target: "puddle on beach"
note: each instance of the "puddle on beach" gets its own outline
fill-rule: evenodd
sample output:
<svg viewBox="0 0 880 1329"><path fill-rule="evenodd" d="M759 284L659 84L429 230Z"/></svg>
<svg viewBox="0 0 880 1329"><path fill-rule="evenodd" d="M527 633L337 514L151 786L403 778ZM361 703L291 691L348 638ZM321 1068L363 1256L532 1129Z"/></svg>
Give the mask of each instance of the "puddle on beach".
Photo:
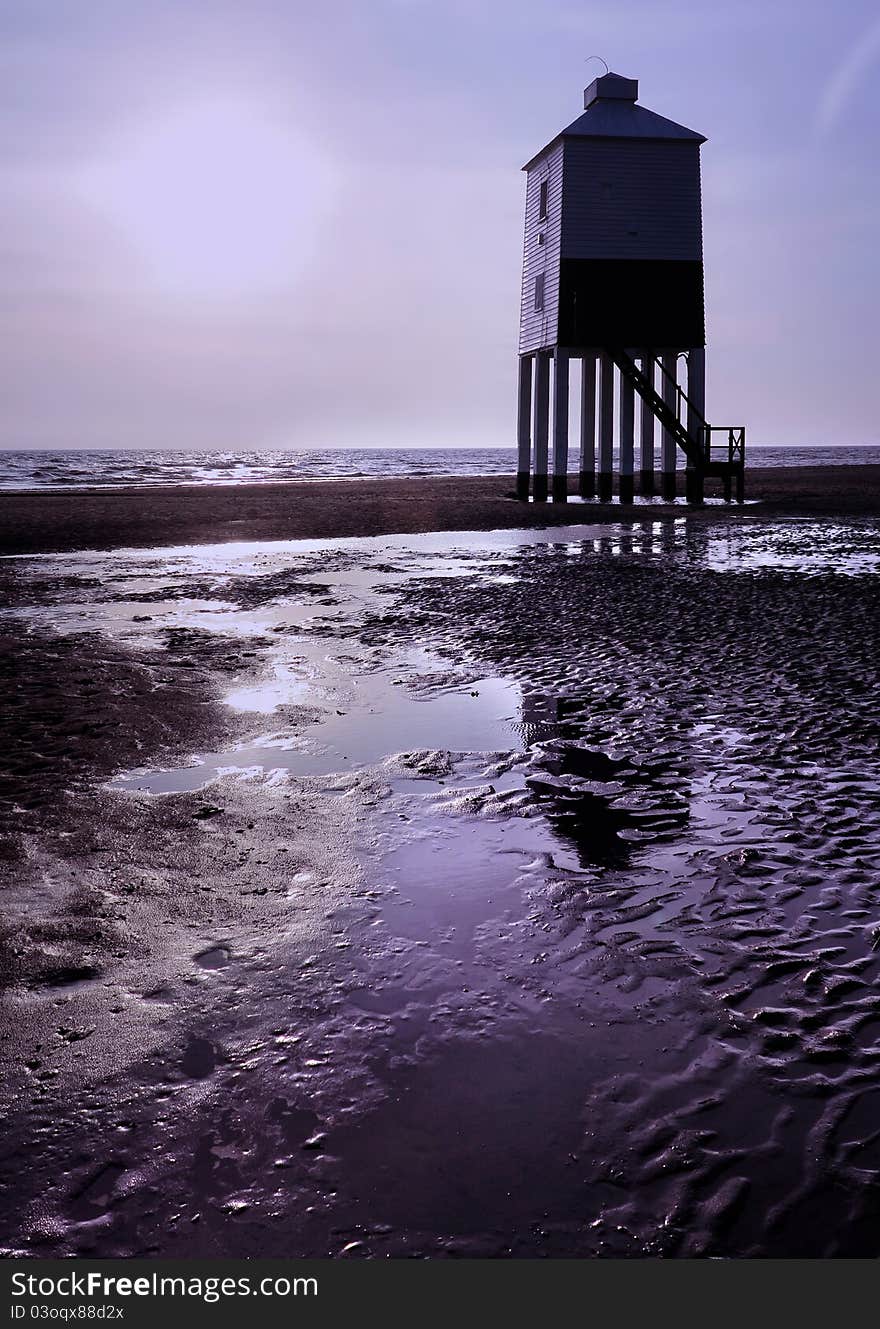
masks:
<svg viewBox="0 0 880 1329"><path fill-rule="evenodd" d="M169 579L169 563L177 576L212 575L222 561L217 590L237 579L264 580L274 567L305 563L297 585L326 590L330 606L286 602L283 591L258 608L191 600L131 601L61 610L59 622L73 628L87 614L92 624L114 633L136 629L152 639L157 627L196 627L203 631L249 636L308 626L356 625L358 616L392 594L393 587L414 579L457 576L507 583L517 580L517 552L549 546L573 556L687 559L717 571L754 571L766 566L805 573L833 570L855 576L880 568L880 532L873 530L857 550L850 528L811 521L791 529L760 523L706 531L681 520L628 526L555 528L551 530L449 533L343 541L191 548L169 551L161 560L160 581ZM486 677L466 689L447 688L430 696L411 697L401 685L413 663L412 651L401 662L404 678L392 678L393 664L364 675L304 638L287 638L284 646L267 657L272 678L230 690L225 699L233 708L270 714L282 705L337 703L292 743L282 735L221 752L197 754L194 762L178 769L122 774L109 787L163 793L197 790L219 775L234 772L320 775L378 762L406 749L443 747L461 752L502 750L514 740L522 696L515 681ZM149 595L151 578L122 576L120 594L133 587ZM331 567L323 572L310 571L312 555L325 550ZM137 561L157 557L155 551L134 551ZM351 567L350 557L361 552L365 565ZM342 556L342 570L332 571L333 554ZM287 659L293 646L302 651L294 665Z"/></svg>
<svg viewBox="0 0 880 1329"><path fill-rule="evenodd" d="M48 573L54 565L64 569L66 585L95 586L94 602L110 621L149 612L144 606L151 592L156 614L220 615L233 631L237 620L220 591L240 588L244 581L268 577L273 570L302 570L300 580L316 589L381 591L382 586L415 578L487 575L507 556L538 547L567 545L574 552L657 558L731 572L774 568L805 573L867 574L880 569L880 522L871 518L846 520L793 518L766 521L757 510L712 522L686 517L597 524L577 523L542 528L463 531L320 540L229 542L223 544L57 554L6 556L4 562L29 564ZM259 608L276 609L293 625L321 612L318 604L286 603L283 594L273 599L269 585ZM193 598L184 606L179 587L193 584L210 587L211 599ZM88 612L88 596L79 595L70 612ZM174 592L174 600L162 601L161 588ZM55 610L65 609L60 596ZM333 570L345 566L345 577ZM126 602L126 591L138 599Z"/></svg>
<svg viewBox="0 0 880 1329"><path fill-rule="evenodd" d="M516 741L519 689L515 682L502 679L479 680L462 689L452 689L430 697L411 696L384 673L363 679L352 679L344 713L332 712L297 736L294 747L284 735L269 741L198 756L196 765L161 771L125 774L110 782L108 787L119 790L129 789L158 794L197 790L220 775L236 773L268 775L283 771L302 776L349 772L363 766L380 763L399 752L436 748L442 743L458 753L506 750ZM227 699L247 708L248 694L238 691ZM299 683L299 695L304 702L312 699L306 684ZM263 710L264 693L255 688L257 708Z"/></svg>
<svg viewBox="0 0 880 1329"><path fill-rule="evenodd" d="M265 1253L279 1251L312 1199L365 1254L810 1254L819 1241L861 1251L877 1172L849 1162L873 1146L863 1096L876 1071L876 851L877 815L852 803L877 783L876 759L837 731L833 688L850 688L862 665L833 626L846 601L826 574L846 574L855 588L880 567L880 523L767 522L751 513L716 524L680 519L628 524L86 554L28 561L42 578L63 565L66 584L22 615L65 632L99 631L135 649L178 651L183 631L250 645L250 671L229 677L225 704L266 727L258 738L166 768L122 772L107 787L143 801L235 783L254 802L302 779L358 825L361 890L332 916L332 942L309 959L333 977L326 1011L284 1035L301 972L242 931L201 938L192 967L220 996L210 1037L188 1034L181 1065L228 1113L206 1125L194 1203L245 1205ZM291 1132L307 1122L318 1180L279 1201L290 1160L265 1105L276 1104L278 1121ZM308 873L283 883L292 909L329 915ZM248 1041L247 1077L239 1075L233 1049ZM815 1204L827 1206L824 1237L811 1219ZM754 576L740 599L728 587ZM663 572L681 589L664 596ZM757 582L769 578L765 613Z"/></svg>

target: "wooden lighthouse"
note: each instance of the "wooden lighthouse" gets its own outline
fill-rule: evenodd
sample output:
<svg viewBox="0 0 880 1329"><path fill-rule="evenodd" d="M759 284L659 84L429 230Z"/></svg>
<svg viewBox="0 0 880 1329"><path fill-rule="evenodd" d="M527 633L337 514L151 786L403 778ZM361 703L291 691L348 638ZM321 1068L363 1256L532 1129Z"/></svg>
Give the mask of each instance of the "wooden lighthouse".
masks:
<svg viewBox="0 0 880 1329"><path fill-rule="evenodd" d="M696 504L703 500L705 476L720 476L726 499L743 497L745 429L711 427L705 420L705 337L700 170L700 147L705 137L638 105L638 81L607 72L584 91L584 112L526 164L527 178L519 354L518 495L527 498L531 482L535 500L547 499L552 442L552 493L557 502L568 495L570 368L577 360L581 379L579 485L582 495L612 498L616 441L620 501L633 501L637 469L641 494L655 493L659 443L660 488L664 499L675 497L677 457L684 454L687 498Z"/></svg>

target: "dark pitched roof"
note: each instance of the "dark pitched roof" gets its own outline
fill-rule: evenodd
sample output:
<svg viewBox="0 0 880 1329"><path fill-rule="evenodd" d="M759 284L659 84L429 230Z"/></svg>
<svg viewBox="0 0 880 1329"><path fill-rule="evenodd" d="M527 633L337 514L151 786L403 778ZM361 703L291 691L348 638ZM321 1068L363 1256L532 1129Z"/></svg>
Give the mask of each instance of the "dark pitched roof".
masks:
<svg viewBox="0 0 880 1329"><path fill-rule="evenodd" d="M636 104L635 100L597 96L581 115L546 144L522 169L528 169L556 143L567 138L593 137L610 139L617 138L630 138L689 141L699 144L705 141L705 136Z"/></svg>

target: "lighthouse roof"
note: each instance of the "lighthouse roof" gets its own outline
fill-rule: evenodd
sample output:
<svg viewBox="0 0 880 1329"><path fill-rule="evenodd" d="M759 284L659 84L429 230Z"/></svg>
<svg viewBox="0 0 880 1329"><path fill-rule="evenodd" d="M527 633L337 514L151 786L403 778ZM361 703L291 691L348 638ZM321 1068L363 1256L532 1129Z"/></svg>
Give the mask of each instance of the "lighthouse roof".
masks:
<svg viewBox="0 0 880 1329"><path fill-rule="evenodd" d="M683 140L699 144L705 141L705 136L638 105L638 81L609 72L593 81L584 92L584 112L551 140L527 162L523 169L528 169L553 146L567 138L590 138L613 139L636 138L644 140Z"/></svg>

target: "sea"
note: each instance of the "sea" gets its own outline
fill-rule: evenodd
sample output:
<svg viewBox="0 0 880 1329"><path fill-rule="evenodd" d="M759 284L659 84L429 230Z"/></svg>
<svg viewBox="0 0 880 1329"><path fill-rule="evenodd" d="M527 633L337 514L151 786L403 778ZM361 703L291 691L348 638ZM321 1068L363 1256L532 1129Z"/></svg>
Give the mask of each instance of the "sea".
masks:
<svg viewBox="0 0 880 1329"><path fill-rule="evenodd" d="M437 476L514 474L517 455L513 447L484 448L346 448L220 451L204 449L169 450L163 449L0 450L0 491L41 490L68 490L130 486L269 484L277 481L343 479L370 477ZM748 463L755 467L773 467L880 464L880 445L815 445L811 446L756 445L749 448Z"/></svg>

